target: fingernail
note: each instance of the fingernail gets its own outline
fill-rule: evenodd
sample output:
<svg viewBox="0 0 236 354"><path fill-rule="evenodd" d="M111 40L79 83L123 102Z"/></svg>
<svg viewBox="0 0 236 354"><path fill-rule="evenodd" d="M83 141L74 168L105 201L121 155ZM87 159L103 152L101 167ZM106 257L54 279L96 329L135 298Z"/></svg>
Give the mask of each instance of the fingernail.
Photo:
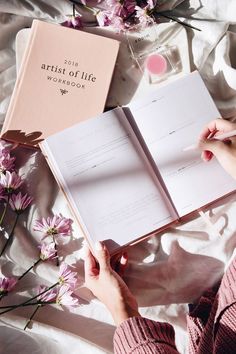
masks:
<svg viewBox="0 0 236 354"><path fill-rule="evenodd" d="M103 249L102 243L100 241L96 241L94 247L95 245L95 249L98 251L102 251Z"/></svg>
<svg viewBox="0 0 236 354"><path fill-rule="evenodd" d="M122 265L125 265L127 263L127 259L123 254L120 260L120 264Z"/></svg>

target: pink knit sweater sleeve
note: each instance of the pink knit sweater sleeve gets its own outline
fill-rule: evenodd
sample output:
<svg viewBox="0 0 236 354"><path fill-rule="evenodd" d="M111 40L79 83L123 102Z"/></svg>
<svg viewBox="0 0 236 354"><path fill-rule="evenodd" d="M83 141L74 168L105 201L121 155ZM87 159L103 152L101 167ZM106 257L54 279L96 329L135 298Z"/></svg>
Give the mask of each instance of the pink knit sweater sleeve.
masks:
<svg viewBox="0 0 236 354"><path fill-rule="evenodd" d="M236 354L236 257L235 257L224 275L217 293L214 291L207 292L203 295L198 304L188 317L189 353L198 353L207 354L211 353L222 354ZM134 317L123 322L116 330L114 337L114 348L115 354L159 354L178 354L175 344L175 335L173 327L170 324L157 322L141 317Z"/></svg>
<svg viewBox="0 0 236 354"><path fill-rule="evenodd" d="M199 303L189 315L187 319L188 324L189 342L188 352L191 354L199 353L206 354L210 353L221 354L236 354L236 273L236 256L231 263L223 277L218 291L215 296L211 295L209 291L200 299Z"/></svg>
<svg viewBox="0 0 236 354"><path fill-rule="evenodd" d="M140 317L134 317L128 319L121 324L116 330L114 337L114 350L115 354L130 354L128 353L137 354L156 354L160 353L164 354L177 354L178 352L175 345L175 335L173 327L169 324L165 323L157 322L144 318Z"/></svg>

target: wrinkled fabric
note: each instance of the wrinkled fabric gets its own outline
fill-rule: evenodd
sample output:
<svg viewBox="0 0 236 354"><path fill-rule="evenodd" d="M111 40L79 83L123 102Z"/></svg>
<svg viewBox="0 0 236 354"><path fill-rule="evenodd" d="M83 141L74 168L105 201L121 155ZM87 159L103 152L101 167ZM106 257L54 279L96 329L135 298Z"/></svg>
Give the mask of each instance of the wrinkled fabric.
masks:
<svg viewBox="0 0 236 354"><path fill-rule="evenodd" d="M159 320L171 323L175 327L177 349L183 354L186 350L186 323L187 303L194 302L208 288L214 285L221 277L236 244L235 234L236 226L235 216L236 208L235 198L233 195L216 204L206 212L206 218L199 217L157 236L131 247L129 251L129 265L125 279L133 292L137 297L142 315L153 320ZM23 333L22 329L33 309L19 309L0 317L0 353L19 353L23 341L25 354L49 353L109 353L113 351L112 340L115 328L110 315L103 305L92 298L90 293L82 286L77 290L82 306L71 311L53 306L40 309L30 329ZM224 117L231 118L235 115L236 65L234 55L236 47L235 21L236 5L235 0L220 1L210 0L192 1L173 1L167 2L174 14L184 21L202 29L201 33L187 28L188 47L191 69L199 69L217 105ZM35 150L16 148L14 152L20 172L26 177L28 191L32 196L37 206L33 205L22 217L17 227L12 245L0 261L2 273L6 276L22 274L37 258L38 237L33 230L33 223L36 218L61 213L66 217L72 217L68 207L41 153ZM9 1L0 1L0 124L3 122L13 89L16 77L15 56L15 35L21 28L30 27L33 18L38 18L53 22L63 22L66 14L71 14L71 4L66 0L54 1ZM51 285L57 278L58 268L52 264L41 264L18 285L17 293L1 301L1 305L5 302L16 303L35 293L32 289L39 284ZM60 242L59 253L69 264L75 265L83 282L83 263L81 258L82 234L74 222L73 238ZM110 95L114 96L122 79L122 70L116 85L112 85ZM7 215L6 221L10 226L12 222L11 215ZM132 83L130 79L127 83L127 92ZM119 99L119 104L127 103ZM0 238L1 248L4 240Z"/></svg>

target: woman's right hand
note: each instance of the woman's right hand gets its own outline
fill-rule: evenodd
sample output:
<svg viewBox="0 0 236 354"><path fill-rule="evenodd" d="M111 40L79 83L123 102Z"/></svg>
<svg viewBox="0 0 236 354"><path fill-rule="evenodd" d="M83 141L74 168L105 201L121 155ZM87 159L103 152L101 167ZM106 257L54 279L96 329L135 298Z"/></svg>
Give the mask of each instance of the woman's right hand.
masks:
<svg viewBox="0 0 236 354"><path fill-rule="evenodd" d="M199 146L202 151L202 157L204 161L210 161L214 155L215 156L224 169L236 180L236 137L227 138L224 142L213 138L221 134L232 131L232 130L236 130L236 123L229 122L223 119L217 119L210 122L204 129L200 135Z"/></svg>

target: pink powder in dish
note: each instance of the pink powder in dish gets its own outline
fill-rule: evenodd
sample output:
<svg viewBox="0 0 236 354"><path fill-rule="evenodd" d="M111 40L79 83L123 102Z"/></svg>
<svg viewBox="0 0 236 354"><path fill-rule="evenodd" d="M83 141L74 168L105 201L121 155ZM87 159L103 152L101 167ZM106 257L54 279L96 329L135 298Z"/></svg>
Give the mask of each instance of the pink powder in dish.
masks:
<svg viewBox="0 0 236 354"><path fill-rule="evenodd" d="M152 74L160 75L165 73L167 69L167 62L165 58L162 55L158 54L152 54L154 55L150 55L146 60L146 67L148 71Z"/></svg>

